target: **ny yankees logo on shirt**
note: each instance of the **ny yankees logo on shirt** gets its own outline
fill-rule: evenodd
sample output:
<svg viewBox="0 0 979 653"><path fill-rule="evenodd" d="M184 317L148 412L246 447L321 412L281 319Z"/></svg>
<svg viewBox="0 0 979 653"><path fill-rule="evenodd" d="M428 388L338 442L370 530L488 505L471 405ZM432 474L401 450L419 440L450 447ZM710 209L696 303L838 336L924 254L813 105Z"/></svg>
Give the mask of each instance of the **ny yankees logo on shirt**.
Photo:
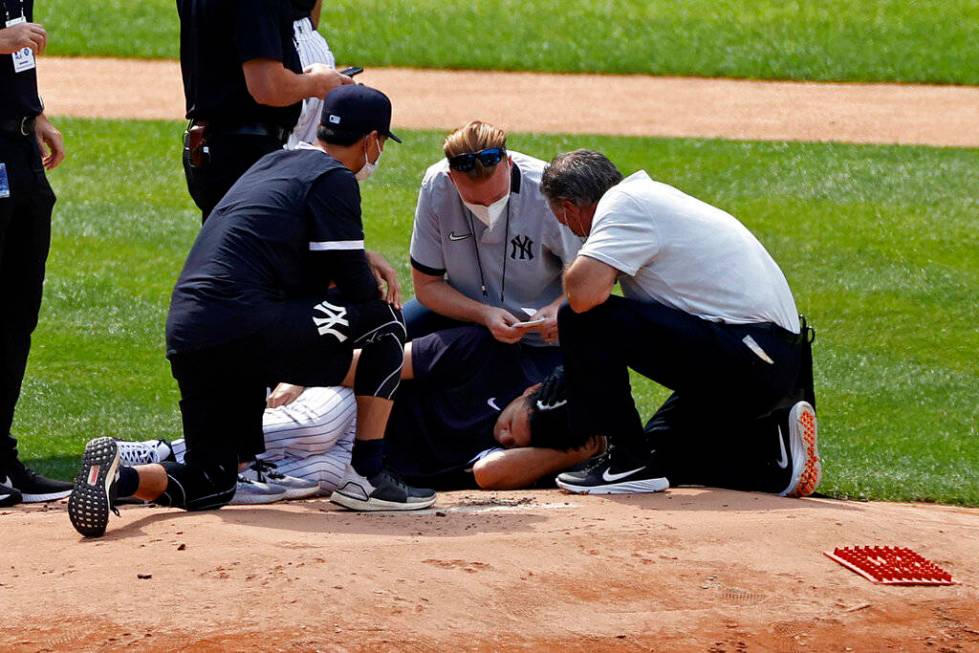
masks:
<svg viewBox="0 0 979 653"><path fill-rule="evenodd" d="M346 308L340 306L336 306L324 300L322 303L315 306L314 309L326 317L313 317L313 322L317 326L319 335L332 335L341 343L347 341L348 337L333 327L339 326L348 327L350 322L346 319L347 312Z"/></svg>
<svg viewBox="0 0 979 653"><path fill-rule="evenodd" d="M510 259L533 260L534 256L532 249L534 242L529 236L523 235L517 235L510 241L511 247Z"/></svg>

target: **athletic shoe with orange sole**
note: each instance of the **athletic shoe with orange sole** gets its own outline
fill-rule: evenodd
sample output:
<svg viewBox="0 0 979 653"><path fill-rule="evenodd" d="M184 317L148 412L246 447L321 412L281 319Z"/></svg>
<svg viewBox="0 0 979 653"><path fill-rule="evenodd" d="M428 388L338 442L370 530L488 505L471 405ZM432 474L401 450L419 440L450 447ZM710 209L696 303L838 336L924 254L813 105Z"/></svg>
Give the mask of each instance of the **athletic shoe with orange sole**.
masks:
<svg viewBox="0 0 979 653"><path fill-rule="evenodd" d="M788 484L785 489L779 492L780 496L797 497L809 496L815 491L821 480L821 463L818 451L817 434L817 420L815 410L812 405L805 401L799 401L789 410L786 428L779 424L780 446L780 458L777 463L779 467L784 469L791 465L791 473Z"/></svg>

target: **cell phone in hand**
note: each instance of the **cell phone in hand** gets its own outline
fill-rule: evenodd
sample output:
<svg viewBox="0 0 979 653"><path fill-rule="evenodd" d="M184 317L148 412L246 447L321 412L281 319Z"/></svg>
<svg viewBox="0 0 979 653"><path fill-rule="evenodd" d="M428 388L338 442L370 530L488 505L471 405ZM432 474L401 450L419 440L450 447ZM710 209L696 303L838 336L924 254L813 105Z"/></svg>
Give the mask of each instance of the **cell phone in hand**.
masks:
<svg viewBox="0 0 979 653"><path fill-rule="evenodd" d="M352 77L363 72L365 68L357 66L352 66L340 71L340 73L347 76Z"/></svg>

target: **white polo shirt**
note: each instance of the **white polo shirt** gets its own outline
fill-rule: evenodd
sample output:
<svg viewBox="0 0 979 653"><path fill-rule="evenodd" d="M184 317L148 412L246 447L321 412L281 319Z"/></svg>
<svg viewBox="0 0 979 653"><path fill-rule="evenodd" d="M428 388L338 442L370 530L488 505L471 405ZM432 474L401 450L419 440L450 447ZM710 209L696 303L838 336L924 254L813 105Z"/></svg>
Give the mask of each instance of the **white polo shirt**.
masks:
<svg viewBox="0 0 979 653"><path fill-rule="evenodd" d="M794 333L800 330L797 309L786 279L779 267L754 235L733 216L667 185L651 180L645 171L638 171L605 193L598 204L589 236L579 253L605 263L621 272L618 280L626 297L641 301L655 301L710 321L737 324L772 322Z"/></svg>
<svg viewBox="0 0 979 653"><path fill-rule="evenodd" d="M448 163L444 158L428 168L420 189L411 238L410 253L412 266L426 274L445 277L448 284L470 299L506 309L519 319L528 319L522 308L540 309L557 299L562 293L561 275L565 266L574 260L582 240L557 221L540 189L540 182L545 162L510 150L513 162L508 207L490 230L466 208L448 174ZM543 344L535 331L524 338L528 344Z"/></svg>

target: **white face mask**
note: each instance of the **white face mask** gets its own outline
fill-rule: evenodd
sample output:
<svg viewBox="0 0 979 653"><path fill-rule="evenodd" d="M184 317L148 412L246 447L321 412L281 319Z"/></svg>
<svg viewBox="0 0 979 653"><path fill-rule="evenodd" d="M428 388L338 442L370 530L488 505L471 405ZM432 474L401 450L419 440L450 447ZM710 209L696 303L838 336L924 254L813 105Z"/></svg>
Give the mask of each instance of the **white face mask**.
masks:
<svg viewBox="0 0 979 653"><path fill-rule="evenodd" d="M355 173L355 179L359 182L366 181L377 169L381 155L384 151L380 151L378 156L374 163L370 163L368 155L368 148L364 151L365 157L365 162L361 169Z"/></svg>
<svg viewBox="0 0 979 653"><path fill-rule="evenodd" d="M492 228L502 215L506 209L509 198L509 192L500 199L488 206L473 204L463 201L464 205L485 225L489 228Z"/></svg>

